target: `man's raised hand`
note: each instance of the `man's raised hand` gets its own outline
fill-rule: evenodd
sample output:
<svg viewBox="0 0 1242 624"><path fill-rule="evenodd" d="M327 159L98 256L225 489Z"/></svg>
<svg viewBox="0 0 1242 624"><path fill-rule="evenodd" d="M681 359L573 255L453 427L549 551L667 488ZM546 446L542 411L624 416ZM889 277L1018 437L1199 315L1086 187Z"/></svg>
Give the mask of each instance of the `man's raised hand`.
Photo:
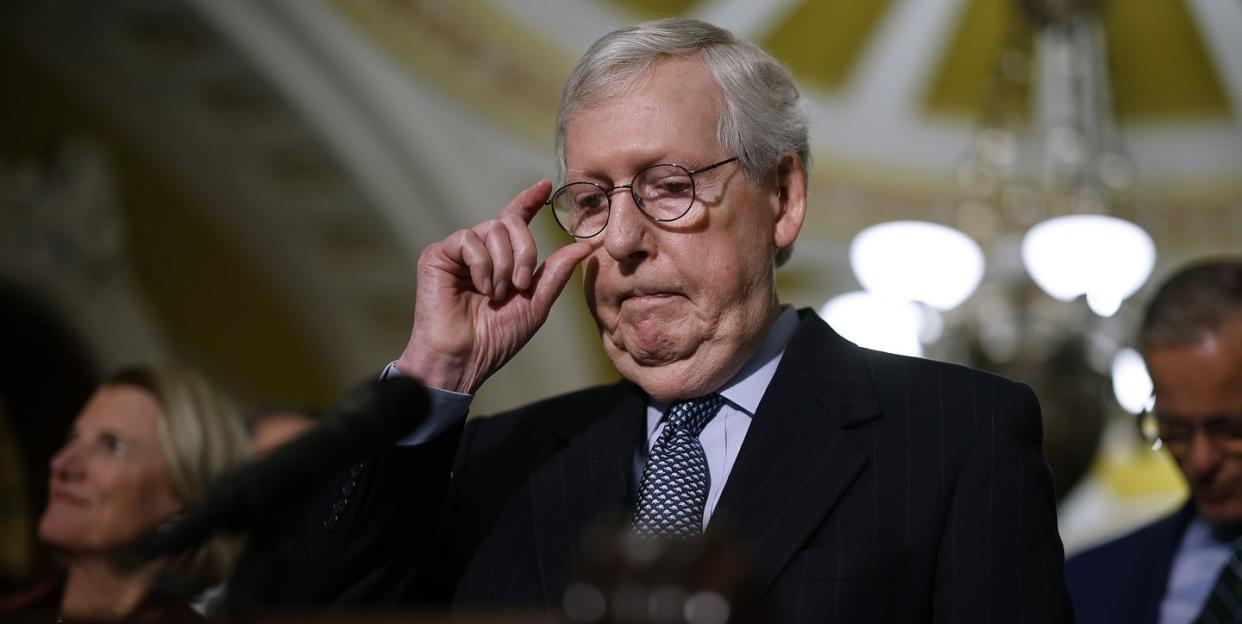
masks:
<svg viewBox="0 0 1242 624"><path fill-rule="evenodd" d="M519 193L503 210L499 217L456 232L424 249L418 261L415 314L410 340L396 365L400 372L421 379L427 386L470 394L520 350L546 320L552 305L562 291L577 264L590 254L591 246L582 242L573 242L553 252L537 269L537 249L528 225L551 193L551 182L543 180Z"/></svg>

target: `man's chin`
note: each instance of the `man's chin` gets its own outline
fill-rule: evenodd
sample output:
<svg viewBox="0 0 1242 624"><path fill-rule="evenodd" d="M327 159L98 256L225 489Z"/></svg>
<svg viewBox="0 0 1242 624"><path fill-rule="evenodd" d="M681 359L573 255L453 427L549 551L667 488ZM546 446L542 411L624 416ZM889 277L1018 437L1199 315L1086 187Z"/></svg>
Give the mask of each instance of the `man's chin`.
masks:
<svg viewBox="0 0 1242 624"><path fill-rule="evenodd" d="M1226 501L1200 501L1196 502L1199 514L1212 525L1221 528L1242 528L1242 500Z"/></svg>
<svg viewBox="0 0 1242 624"><path fill-rule="evenodd" d="M733 373L722 369L718 363L713 363L703 352L691 351L684 357L668 357L663 354L644 352L632 354L619 349L609 348L609 354L618 372L626 379L637 384L650 396L658 401L670 402L699 396L716 391Z"/></svg>
<svg viewBox="0 0 1242 624"><path fill-rule="evenodd" d="M660 369L695 357L701 342L693 339L682 332L668 331L668 327L654 327L650 325L636 325L623 324L613 333L603 335L605 349L620 372L624 373L630 369Z"/></svg>

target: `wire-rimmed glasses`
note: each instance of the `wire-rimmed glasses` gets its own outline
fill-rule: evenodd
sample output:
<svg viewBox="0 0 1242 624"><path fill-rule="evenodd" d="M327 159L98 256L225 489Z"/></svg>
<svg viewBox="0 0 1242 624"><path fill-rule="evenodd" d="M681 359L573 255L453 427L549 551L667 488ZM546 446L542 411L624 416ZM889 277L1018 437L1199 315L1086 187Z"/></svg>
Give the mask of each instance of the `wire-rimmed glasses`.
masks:
<svg viewBox="0 0 1242 624"><path fill-rule="evenodd" d="M1176 455L1181 455L1191 448L1197 434L1202 431L1208 441L1215 445L1217 449L1232 455L1242 455L1242 413L1221 414L1204 419L1193 420L1162 414L1148 406L1139 416L1139 428L1145 439L1152 444L1152 449L1166 448Z"/></svg>
<svg viewBox="0 0 1242 624"><path fill-rule="evenodd" d="M680 165L667 163L655 164L638 171L629 185L621 185L611 188L591 181L579 181L566 184L557 189L544 204L552 206L554 216L559 225L574 238L590 238L604 231L609 219L612 193L621 188L628 188L632 198L640 210L655 222L668 222L676 220L688 213L695 200L695 175L711 170L737 160L736 156L693 170Z"/></svg>

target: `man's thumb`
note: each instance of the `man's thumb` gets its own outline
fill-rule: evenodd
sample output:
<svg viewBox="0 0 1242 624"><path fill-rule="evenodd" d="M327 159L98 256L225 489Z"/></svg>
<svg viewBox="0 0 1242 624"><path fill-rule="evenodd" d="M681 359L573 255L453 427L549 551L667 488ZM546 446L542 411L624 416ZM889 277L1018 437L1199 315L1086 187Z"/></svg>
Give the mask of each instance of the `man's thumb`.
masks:
<svg viewBox="0 0 1242 624"><path fill-rule="evenodd" d="M562 291L573 273L574 268L591 253L591 245L581 242L574 242L551 253L533 277L533 284L532 304L545 315Z"/></svg>

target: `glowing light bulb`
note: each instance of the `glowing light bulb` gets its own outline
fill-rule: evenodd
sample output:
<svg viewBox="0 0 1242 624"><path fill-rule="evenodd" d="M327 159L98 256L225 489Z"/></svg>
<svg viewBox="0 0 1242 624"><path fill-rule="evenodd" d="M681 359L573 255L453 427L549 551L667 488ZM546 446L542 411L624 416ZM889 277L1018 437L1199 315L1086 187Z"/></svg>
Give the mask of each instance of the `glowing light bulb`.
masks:
<svg viewBox="0 0 1242 624"><path fill-rule="evenodd" d="M864 288L880 297L908 301L919 301L941 310L951 310L966 300L978 287L984 273L984 256L978 245L969 237L956 229L940 224L918 221L893 221L870 226L858 234L850 245L850 261L855 275Z"/></svg>
<svg viewBox="0 0 1242 624"><path fill-rule="evenodd" d="M1112 361L1111 372L1113 390L1119 405L1130 413L1138 414L1148 407L1154 387L1142 357L1133 349L1125 348L1117 352Z"/></svg>
<svg viewBox="0 0 1242 624"><path fill-rule="evenodd" d="M919 339L920 332L925 326L923 309L911 302L880 297L868 292L856 291L836 296L829 300L821 309L820 314L835 330L847 339L861 346L887 352L915 356L922 356L922 346Z"/></svg>
<svg viewBox="0 0 1242 624"><path fill-rule="evenodd" d="M1025 236L1022 245L1022 258L1028 272L1037 285L1052 297L1064 301L1070 301L1083 294L1095 314L1106 317L1116 313L1123 301L1138 290L1151 274L1156 258L1155 246L1150 236L1140 227L1128 221L1107 215L1081 214L1053 218L1033 226Z"/></svg>

